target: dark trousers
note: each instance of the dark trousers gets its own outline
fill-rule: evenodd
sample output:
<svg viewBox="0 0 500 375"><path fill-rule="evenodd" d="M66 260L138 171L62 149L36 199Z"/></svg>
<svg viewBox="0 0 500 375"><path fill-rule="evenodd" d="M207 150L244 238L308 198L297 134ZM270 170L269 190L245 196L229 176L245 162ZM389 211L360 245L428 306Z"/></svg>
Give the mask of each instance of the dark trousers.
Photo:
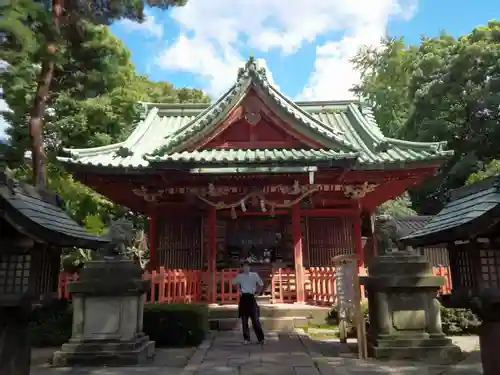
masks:
<svg viewBox="0 0 500 375"><path fill-rule="evenodd" d="M259 317L259 309L253 294L249 294L243 293L240 298L239 309L239 314L242 322L243 336L244 340L250 341L249 319L251 320L253 329L258 341L260 342L264 340L264 334L261 325Z"/></svg>

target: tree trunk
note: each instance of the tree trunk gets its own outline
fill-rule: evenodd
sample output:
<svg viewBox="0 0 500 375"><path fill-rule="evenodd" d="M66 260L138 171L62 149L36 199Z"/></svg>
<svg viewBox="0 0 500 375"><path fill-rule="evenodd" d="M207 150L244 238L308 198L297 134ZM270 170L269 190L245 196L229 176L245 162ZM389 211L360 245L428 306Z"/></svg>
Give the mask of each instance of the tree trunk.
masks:
<svg viewBox="0 0 500 375"><path fill-rule="evenodd" d="M52 29L49 31L47 49L47 55L42 62L42 68L39 76L37 88L28 124L31 143L33 174L33 185L41 187L45 187L47 182L46 171L46 155L44 150L43 129L43 120L47 99L50 91L50 87L53 77L55 65L54 56L57 50L57 42L60 32L60 27L63 11L62 0L52 0Z"/></svg>

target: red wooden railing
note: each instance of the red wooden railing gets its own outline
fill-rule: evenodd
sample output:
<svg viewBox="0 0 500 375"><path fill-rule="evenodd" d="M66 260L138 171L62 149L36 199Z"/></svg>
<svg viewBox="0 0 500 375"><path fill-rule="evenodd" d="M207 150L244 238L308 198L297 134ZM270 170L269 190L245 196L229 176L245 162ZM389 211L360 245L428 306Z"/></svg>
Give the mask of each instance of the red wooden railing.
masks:
<svg viewBox="0 0 500 375"><path fill-rule="evenodd" d="M438 267L433 267L433 274L437 276L441 276L445 277L445 284L441 287L440 292L440 294L451 294L452 290L451 268L448 266L449 267L441 266L436 266Z"/></svg>
<svg viewBox="0 0 500 375"><path fill-rule="evenodd" d="M233 269L224 269L216 272L215 280L216 284L216 293L215 302L219 304L237 304L239 301L239 296L238 287L232 284L232 280L238 275L239 269L231 268ZM205 272L204 280L209 280L210 276L208 272Z"/></svg>
<svg viewBox="0 0 500 375"><path fill-rule="evenodd" d="M197 270L171 270L161 267L159 271L145 272L143 278L151 282L151 288L146 300L147 302L170 303L186 303L195 302L201 300L202 291L201 282L202 272Z"/></svg>
<svg viewBox="0 0 500 375"><path fill-rule="evenodd" d="M240 269L226 269L217 271L215 276L216 288L216 294L215 299L208 295L208 286L212 278L208 272L196 270L170 270L162 267L157 271L145 272L143 277L150 282L150 289L146 297L146 302L169 303L188 303L198 301L215 302L219 304L238 304L239 297L238 288L231 282L238 273ZM325 305L332 305L335 301L336 296L335 289L336 275L334 267L310 267L305 269L305 286L307 302L312 304ZM296 285L295 270L288 268L273 268L271 278L271 303L292 303L296 301ZM78 275L61 272L59 278L58 297L67 299L71 298L68 288L68 283L77 279ZM441 294L450 294L452 288L450 267L439 266L433 268L433 275L444 276L446 281L440 291ZM359 275L366 275L366 269L360 268ZM361 294L364 299L364 291L362 290Z"/></svg>

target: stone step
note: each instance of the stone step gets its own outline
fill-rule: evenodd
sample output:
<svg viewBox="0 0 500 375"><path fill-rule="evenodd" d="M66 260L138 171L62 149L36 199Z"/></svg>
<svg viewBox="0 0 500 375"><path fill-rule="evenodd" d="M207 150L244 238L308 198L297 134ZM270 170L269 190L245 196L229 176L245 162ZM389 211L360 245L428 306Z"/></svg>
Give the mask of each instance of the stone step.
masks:
<svg viewBox="0 0 500 375"><path fill-rule="evenodd" d="M259 303L260 313L261 318L281 318L306 317L311 323L318 324L326 323L325 322L332 308L292 304L269 304ZM209 318L212 319L238 318L238 309L237 305L224 305L220 306L209 306Z"/></svg>
<svg viewBox="0 0 500 375"><path fill-rule="evenodd" d="M293 332L298 327L302 327L308 324L308 317L295 317L273 318L260 317L260 321L262 326L265 331ZM241 321L237 318L223 318L221 319L210 319L210 329L221 331L229 331L239 329L241 328ZM249 323L251 327L251 322L249 322Z"/></svg>

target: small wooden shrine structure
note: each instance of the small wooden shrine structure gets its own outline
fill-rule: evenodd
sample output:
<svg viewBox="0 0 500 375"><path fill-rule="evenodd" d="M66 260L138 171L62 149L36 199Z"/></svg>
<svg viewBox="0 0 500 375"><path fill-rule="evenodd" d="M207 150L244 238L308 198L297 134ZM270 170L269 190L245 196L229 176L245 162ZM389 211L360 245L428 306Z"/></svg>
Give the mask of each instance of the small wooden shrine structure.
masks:
<svg viewBox="0 0 500 375"><path fill-rule="evenodd" d="M40 302L44 295L56 292L60 267L60 257L62 248L80 247L90 249L96 249L107 245L108 240L89 234L72 219L68 215L64 210L64 203L58 195L42 189L37 188L12 178L8 172L0 171L0 299L7 296L14 296L20 291L27 290L33 302ZM27 268L27 272L15 265L22 258ZM37 275L33 278L35 271ZM29 268L30 263L33 267Z"/></svg>
<svg viewBox="0 0 500 375"><path fill-rule="evenodd" d="M446 243L449 255L452 279L453 295L461 295L465 297L464 302L472 295L476 295L486 289L499 289L500 285L500 234L500 177L496 176L455 190L450 193L448 204L421 229L402 239L403 244L416 247Z"/></svg>
<svg viewBox="0 0 500 375"><path fill-rule="evenodd" d="M62 248L67 247L99 248L107 244L108 240L90 235L64 212L62 201L57 195L13 179L3 164L2 155L0 155L0 374L10 375L29 373L30 361L29 321L32 306L49 302L52 297L56 298L57 285L60 267L60 257Z"/></svg>
<svg viewBox="0 0 500 375"><path fill-rule="evenodd" d="M144 118L124 142L96 148L64 150L70 155L59 158L77 179L112 200L150 217L150 269L199 270L206 289L201 298L219 302L223 289L220 271L237 270L242 259L249 259L270 284L277 268L292 273L294 296L289 302L303 302L309 299L307 288L308 276L314 267L330 266L333 255L356 253L361 266L374 250L365 247L362 238L372 236L371 215L379 204L401 194L408 188L433 175L437 169L453 152L444 150L444 143L417 143L384 137L369 108L356 101L318 102L294 102L281 93L258 62L251 58L239 72L235 84L213 104L170 104L144 103Z"/></svg>

